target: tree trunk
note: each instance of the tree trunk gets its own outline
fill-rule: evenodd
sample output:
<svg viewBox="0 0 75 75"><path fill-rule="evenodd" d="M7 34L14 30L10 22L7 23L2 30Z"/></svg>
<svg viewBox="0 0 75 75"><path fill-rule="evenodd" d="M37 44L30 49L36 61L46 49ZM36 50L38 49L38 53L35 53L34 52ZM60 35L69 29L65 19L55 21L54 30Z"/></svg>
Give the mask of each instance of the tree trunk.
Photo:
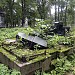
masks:
<svg viewBox="0 0 75 75"><path fill-rule="evenodd" d="M60 19L60 15L59 11L60 3L59 5L60 0L58 0L58 22Z"/></svg>
<svg viewBox="0 0 75 75"><path fill-rule="evenodd" d="M22 27L24 23L24 15L23 17L24 13L24 5L23 0L21 0L22 8Z"/></svg>
<svg viewBox="0 0 75 75"><path fill-rule="evenodd" d="M55 1L55 21L57 21L57 11L56 0Z"/></svg>
<svg viewBox="0 0 75 75"><path fill-rule="evenodd" d="M12 0L9 2L9 6L10 14L10 25L11 23L10 27L14 27L14 21L13 16L13 12L14 0L12 2Z"/></svg>
<svg viewBox="0 0 75 75"><path fill-rule="evenodd" d="M62 5L61 3L61 7L60 11L61 9L60 20L63 21L63 10ZM62 0L61 1L62 3Z"/></svg>
<svg viewBox="0 0 75 75"><path fill-rule="evenodd" d="M23 27L25 23L26 13L27 13L26 10L26 1L25 0L21 0L22 6L22 27Z"/></svg>
<svg viewBox="0 0 75 75"><path fill-rule="evenodd" d="M67 5L66 3L65 15L65 27L67 24L66 20L67 18L67 14L66 16L67 12Z"/></svg>

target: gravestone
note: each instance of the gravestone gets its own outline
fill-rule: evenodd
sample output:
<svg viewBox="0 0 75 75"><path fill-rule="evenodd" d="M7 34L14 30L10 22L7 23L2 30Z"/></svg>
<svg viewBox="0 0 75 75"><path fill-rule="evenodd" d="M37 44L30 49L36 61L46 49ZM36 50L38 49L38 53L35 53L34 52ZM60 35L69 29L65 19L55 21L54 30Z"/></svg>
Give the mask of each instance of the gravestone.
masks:
<svg viewBox="0 0 75 75"><path fill-rule="evenodd" d="M4 20L4 12L0 11L0 28L5 27Z"/></svg>
<svg viewBox="0 0 75 75"><path fill-rule="evenodd" d="M28 18L26 16L25 21L25 25L23 26L27 28L28 26Z"/></svg>
<svg viewBox="0 0 75 75"><path fill-rule="evenodd" d="M44 47L47 47L47 43L46 40L43 39L37 36L25 35L27 34L23 33L19 32L17 35L17 36L22 38L26 40L32 42L30 43L35 43ZM17 38L16 39L17 41Z"/></svg>
<svg viewBox="0 0 75 75"><path fill-rule="evenodd" d="M62 35L63 36L67 33L65 32L69 32L70 31L70 27L64 26L62 21L57 21L59 22L55 22L53 27L52 25L48 30L48 35L51 35L49 34L53 35L51 33L53 32L55 34ZM51 28L51 29L50 30L50 28Z"/></svg>

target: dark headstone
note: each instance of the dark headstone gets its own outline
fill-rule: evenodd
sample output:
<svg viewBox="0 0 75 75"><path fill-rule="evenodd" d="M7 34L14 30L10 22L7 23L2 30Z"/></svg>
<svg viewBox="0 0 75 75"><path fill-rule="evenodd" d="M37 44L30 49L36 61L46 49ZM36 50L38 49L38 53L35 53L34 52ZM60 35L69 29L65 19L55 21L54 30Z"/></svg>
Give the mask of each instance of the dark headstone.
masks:
<svg viewBox="0 0 75 75"><path fill-rule="evenodd" d="M55 22L53 27L52 25L48 30L48 32L46 32L49 36L50 34L53 35L50 33L54 32L55 34L62 35L64 36L66 32L69 32L70 28L71 27L63 26L63 22L61 21L57 21L59 22Z"/></svg>

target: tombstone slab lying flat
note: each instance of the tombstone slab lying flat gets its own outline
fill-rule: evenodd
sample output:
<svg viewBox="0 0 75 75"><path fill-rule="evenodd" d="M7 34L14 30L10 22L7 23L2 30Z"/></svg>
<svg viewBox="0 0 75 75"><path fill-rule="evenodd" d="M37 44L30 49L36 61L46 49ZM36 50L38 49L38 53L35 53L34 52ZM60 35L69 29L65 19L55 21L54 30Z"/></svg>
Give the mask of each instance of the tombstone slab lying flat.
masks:
<svg viewBox="0 0 75 75"><path fill-rule="evenodd" d="M32 42L33 42L42 46L47 47L47 43L46 40L43 39L37 36L33 36L27 35L24 33L19 32L17 35L20 37Z"/></svg>
<svg viewBox="0 0 75 75"><path fill-rule="evenodd" d="M40 38L37 36L35 36L33 42L34 42L42 46L47 47L47 42L41 38Z"/></svg>
<svg viewBox="0 0 75 75"><path fill-rule="evenodd" d="M22 38L25 38L26 36L26 34L19 32L18 35L19 36Z"/></svg>
<svg viewBox="0 0 75 75"><path fill-rule="evenodd" d="M5 41L9 43L17 42L15 41L17 40L10 39L6 39Z"/></svg>

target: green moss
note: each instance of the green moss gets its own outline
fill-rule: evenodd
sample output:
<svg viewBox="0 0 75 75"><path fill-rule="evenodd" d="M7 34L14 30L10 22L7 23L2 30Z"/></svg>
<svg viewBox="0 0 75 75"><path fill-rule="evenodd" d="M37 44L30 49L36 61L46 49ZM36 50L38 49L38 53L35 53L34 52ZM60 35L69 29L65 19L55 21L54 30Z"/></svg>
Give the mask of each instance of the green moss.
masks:
<svg viewBox="0 0 75 75"><path fill-rule="evenodd" d="M29 61L29 63L32 63L44 60L52 55L46 54L48 55L39 56L34 59Z"/></svg>
<svg viewBox="0 0 75 75"><path fill-rule="evenodd" d="M58 50L58 52L63 52L73 49L75 47L70 47L66 48L62 48L61 50Z"/></svg>
<svg viewBox="0 0 75 75"><path fill-rule="evenodd" d="M57 49L47 49L46 52L50 54L51 53L53 53L57 51Z"/></svg>
<svg viewBox="0 0 75 75"><path fill-rule="evenodd" d="M72 48L74 47L67 47L61 46L61 49L59 51L59 47L55 48L48 49L36 50L31 50L23 48L16 47L15 45L7 45L9 46L4 46L9 52L11 50L16 56L20 57L25 56L28 62L34 63L35 62L40 61L44 59L47 59L45 58L49 56L50 58L50 54L51 54L58 51L59 52L64 52L71 49ZM17 58L13 55L12 55L8 52L5 50L1 48L0 51L1 52L6 56L13 61L15 61ZM29 61L28 58L29 60L32 56L32 60ZM46 55L44 54L46 51ZM36 56L35 57L35 55L36 55Z"/></svg>
<svg viewBox="0 0 75 75"><path fill-rule="evenodd" d="M2 53L8 58L12 61L15 61L17 58L6 51L2 48L0 48L0 52Z"/></svg>

